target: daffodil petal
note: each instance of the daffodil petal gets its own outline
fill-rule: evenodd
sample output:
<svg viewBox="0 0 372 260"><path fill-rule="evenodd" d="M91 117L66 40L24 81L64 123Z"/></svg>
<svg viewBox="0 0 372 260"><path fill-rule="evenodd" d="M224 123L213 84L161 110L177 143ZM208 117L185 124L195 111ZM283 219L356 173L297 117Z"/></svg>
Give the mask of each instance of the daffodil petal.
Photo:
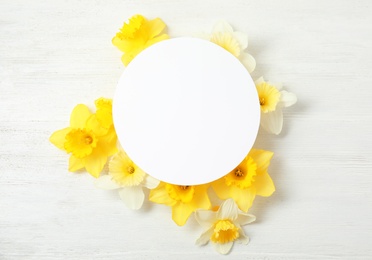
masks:
<svg viewBox="0 0 372 260"><path fill-rule="evenodd" d="M275 111L266 113L261 113L261 125L267 132L272 133L277 135L281 132L283 124L283 115L281 109L277 107Z"/></svg>
<svg viewBox="0 0 372 260"><path fill-rule="evenodd" d="M71 129L72 128L69 127L59 130L56 131L50 136L49 141L53 144L58 148L64 150L64 144L66 140L65 139L66 135L68 134Z"/></svg>
<svg viewBox="0 0 372 260"><path fill-rule="evenodd" d="M119 192L120 197L126 205L127 207L131 209L136 210L142 207L144 200L144 193L141 186L134 186L130 187L123 187Z"/></svg>
<svg viewBox="0 0 372 260"><path fill-rule="evenodd" d="M146 175L143 182L143 186L144 186L149 189L153 189L157 187L159 185L160 181L156 179L149 175Z"/></svg>
<svg viewBox="0 0 372 260"><path fill-rule="evenodd" d="M217 219L223 220L225 219L236 220L238 216L238 208L235 203L233 199L227 199L227 200L223 202L216 214Z"/></svg>
<svg viewBox="0 0 372 260"><path fill-rule="evenodd" d="M189 204L191 205L196 209L200 208L201 209L207 209L211 208L211 204L208 196L207 191L208 186L206 185L196 185L195 187L194 185L195 192L192 202Z"/></svg>
<svg viewBox="0 0 372 260"><path fill-rule="evenodd" d="M255 149L251 149L250 153L249 151L249 156L251 156L256 164L257 166L257 175L260 175L260 173L266 172L270 164L270 160L271 160L274 154L273 152L264 150Z"/></svg>
<svg viewBox="0 0 372 260"><path fill-rule="evenodd" d="M245 235L244 231L240 226L238 233L239 231L239 237L237 241L240 243L245 244L243 245L247 245L248 244L250 240L248 236Z"/></svg>
<svg viewBox="0 0 372 260"><path fill-rule="evenodd" d="M188 203L184 203L180 202L178 203L172 207L172 218L175 223L180 226L183 226L186 222L189 217L193 211L193 207L191 207Z"/></svg>
<svg viewBox="0 0 372 260"><path fill-rule="evenodd" d="M88 118L90 117L91 113L86 105L82 104L78 104L73 110L71 114L70 121L70 126L73 128L81 128L81 129L85 128L85 125Z"/></svg>
<svg viewBox="0 0 372 260"><path fill-rule="evenodd" d="M229 23L228 24L225 20L221 20L217 22L214 27L212 31L213 35L215 33L224 33L228 32L232 33L233 31L233 29Z"/></svg>
<svg viewBox="0 0 372 260"><path fill-rule="evenodd" d="M86 129L91 130L92 130L97 137L103 136L103 135L107 134L107 133L109 129L105 128L101 126L97 119L97 116L94 114L87 119L86 124Z"/></svg>
<svg viewBox="0 0 372 260"><path fill-rule="evenodd" d="M209 228L208 230L201 234L201 235L196 241L196 245L201 246L207 244L210 239L211 235L212 237L213 231L213 227Z"/></svg>
<svg viewBox="0 0 372 260"><path fill-rule="evenodd" d="M224 178L220 178L212 183L212 187L215 192L220 199L227 199L230 195L229 191L229 187L225 184L225 182Z"/></svg>
<svg viewBox="0 0 372 260"><path fill-rule="evenodd" d="M75 156L71 155L69 159L69 170L70 172L74 172L83 168L84 168L84 159L76 158Z"/></svg>
<svg viewBox="0 0 372 260"><path fill-rule="evenodd" d="M248 35L245 33L237 31L235 31L234 33L233 31L234 38L238 41L241 48L241 50L245 50L248 46Z"/></svg>
<svg viewBox="0 0 372 260"><path fill-rule="evenodd" d="M256 62L252 55L249 54L245 52L242 52L239 57L239 59L246 68L247 69L249 73L253 72L256 66Z"/></svg>
<svg viewBox="0 0 372 260"><path fill-rule="evenodd" d="M239 212L238 218L236 220L237 223L242 226L253 222L257 219L256 218L254 215L243 212Z"/></svg>
<svg viewBox="0 0 372 260"><path fill-rule="evenodd" d="M213 243L214 246L217 252L219 252L221 254L225 254L229 253L233 245L233 242L230 242L222 244L218 243Z"/></svg>
<svg viewBox="0 0 372 260"><path fill-rule="evenodd" d="M231 198L233 198L237 204L240 209L245 212L249 211L248 210L252 205L253 201L255 197L255 191L252 191L253 187L251 188L245 189L241 189L237 187L233 186L229 188L231 189L230 190Z"/></svg>
<svg viewBox="0 0 372 260"><path fill-rule="evenodd" d="M156 18L152 20L149 20L146 24L147 28L149 32L149 34L148 38L150 39L154 37L159 34L165 29L166 25L160 18Z"/></svg>
<svg viewBox="0 0 372 260"><path fill-rule="evenodd" d="M279 103L282 107L289 107L293 105L297 102L297 97L294 93L288 92L284 90L280 91L281 95Z"/></svg>
<svg viewBox="0 0 372 260"><path fill-rule="evenodd" d="M255 80L254 84L255 82L255 85L260 85L260 84L265 82L263 77L262 76L256 80Z"/></svg>
<svg viewBox="0 0 372 260"><path fill-rule="evenodd" d="M207 228L211 226L214 222L216 217L216 212L215 212L208 210L196 210L195 213L195 218L198 223L203 227Z"/></svg>
<svg viewBox="0 0 372 260"><path fill-rule="evenodd" d="M94 183L96 187L100 189L111 190L120 188L121 186L113 180L112 181L112 177L109 175L103 175L96 179Z"/></svg>
<svg viewBox="0 0 372 260"><path fill-rule="evenodd" d="M176 201L169 197L169 195L165 188L165 184L161 182L158 186L157 188L153 189L150 191L149 200L156 203L168 205L166 206L173 206L176 202Z"/></svg>
<svg viewBox="0 0 372 260"><path fill-rule="evenodd" d="M275 191L275 187L273 182L271 178L267 172L263 172L265 173L256 176L254 184L256 189L256 194L260 196L266 197L271 196L274 191Z"/></svg>
<svg viewBox="0 0 372 260"><path fill-rule="evenodd" d="M104 155L102 155L102 151L96 147L92 153L93 154L91 154L85 158L85 167L88 173L90 173L93 177L98 178L107 160L107 157Z"/></svg>

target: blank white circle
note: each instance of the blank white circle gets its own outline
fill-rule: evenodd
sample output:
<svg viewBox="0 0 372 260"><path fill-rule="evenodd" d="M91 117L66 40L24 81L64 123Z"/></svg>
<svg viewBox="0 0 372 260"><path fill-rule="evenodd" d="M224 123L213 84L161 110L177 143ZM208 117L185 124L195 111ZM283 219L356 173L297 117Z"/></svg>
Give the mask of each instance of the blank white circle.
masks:
<svg viewBox="0 0 372 260"><path fill-rule="evenodd" d="M254 82L245 68L238 59L221 47L208 41L194 38L176 38L158 43L144 50L128 65L119 81L113 101L113 113L114 125L121 145L131 159L142 169L150 175L164 182L180 185L196 185L210 182L224 176L236 167L244 158L252 147L258 132L260 117L260 106Z"/></svg>

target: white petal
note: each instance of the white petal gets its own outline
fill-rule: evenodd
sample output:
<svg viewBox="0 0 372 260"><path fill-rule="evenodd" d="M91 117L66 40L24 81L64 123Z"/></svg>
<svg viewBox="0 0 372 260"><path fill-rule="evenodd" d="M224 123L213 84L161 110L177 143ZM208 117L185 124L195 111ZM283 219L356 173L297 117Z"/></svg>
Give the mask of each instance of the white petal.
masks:
<svg viewBox="0 0 372 260"><path fill-rule="evenodd" d="M234 222L236 222L240 225L245 225L253 222L257 219L256 218L254 215L243 212L239 212L239 215L236 221Z"/></svg>
<svg viewBox="0 0 372 260"><path fill-rule="evenodd" d="M228 32L232 33L233 31L233 29L230 24L225 21L226 20L220 20L222 21L218 21L215 25L212 31L212 33L223 33Z"/></svg>
<svg viewBox="0 0 372 260"><path fill-rule="evenodd" d="M238 41L241 48L241 50L245 50L248 46L248 36L247 34L242 32L236 31L237 32L233 32L233 34L234 38Z"/></svg>
<svg viewBox="0 0 372 260"><path fill-rule="evenodd" d="M246 236L243 229L241 227L239 230L239 235L238 242L242 243L242 244L246 245L248 244L250 240L248 236Z"/></svg>
<svg viewBox="0 0 372 260"><path fill-rule="evenodd" d="M283 124L283 115L281 110L278 106L275 111L266 113L261 113L261 125L267 132L272 133L277 135L281 132Z"/></svg>
<svg viewBox="0 0 372 260"><path fill-rule="evenodd" d="M239 59L246 68L247 69L249 73L253 72L256 66L256 62L254 58L249 54L245 52L242 52L239 57Z"/></svg>
<svg viewBox="0 0 372 260"><path fill-rule="evenodd" d="M258 85L264 82L265 82L263 77L262 76L256 80L255 81L254 83L256 84L254 85Z"/></svg>
<svg viewBox="0 0 372 260"><path fill-rule="evenodd" d="M233 242L229 242L227 243L222 244L218 243L214 243L214 244L216 251L222 254L226 254L229 253L233 245Z"/></svg>
<svg viewBox="0 0 372 260"><path fill-rule="evenodd" d="M153 189L157 187L159 185L160 181L156 179L149 175L146 175L144 179L142 184L144 184L142 185L149 189Z"/></svg>
<svg viewBox="0 0 372 260"><path fill-rule="evenodd" d="M236 220L238 216L238 208L233 199L226 199L228 200L224 201L217 212L217 219L225 219Z"/></svg>
<svg viewBox="0 0 372 260"><path fill-rule="evenodd" d="M208 227L212 226L216 219L216 212L215 212L208 210L196 210L195 213L195 218L200 225L205 228L210 228Z"/></svg>
<svg viewBox="0 0 372 260"><path fill-rule="evenodd" d="M213 231L213 227L209 229L203 233L201 235L196 241L196 245L200 246L204 245L209 242L211 235L212 237Z"/></svg>
<svg viewBox="0 0 372 260"><path fill-rule="evenodd" d="M119 184L112 180L112 177L109 175L104 175L96 179L94 183L97 188L101 189L110 190L117 189L121 187Z"/></svg>
<svg viewBox="0 0 372 260"><path fill-rule="evenodd" d="M297 98L295 94L290 92L288 92L284 90L281 91L280 105L284 107L288 107L293 105L297 102Z"/></svg>
<svg viewBox="0 0 372 260"><path fill-rule="evenodd" d="M144 200L144 193L141 186L134 186L130 187L123 187L119 192L120 197L124 202L128 208L135 210L141 208L142 205Z"/></svg>

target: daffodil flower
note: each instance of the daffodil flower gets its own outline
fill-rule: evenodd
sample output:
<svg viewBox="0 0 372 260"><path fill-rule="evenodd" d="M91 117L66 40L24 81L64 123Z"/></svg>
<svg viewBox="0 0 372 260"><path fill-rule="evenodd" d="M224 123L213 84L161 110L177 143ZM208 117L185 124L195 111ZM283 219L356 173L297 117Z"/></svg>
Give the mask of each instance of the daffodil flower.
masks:
<svg viewBox="0 0 372 260"><path fill-rule="evenodd" d="M144 200L144 196L143 187L150 189L156 188L160 182L143 171L135 164L133 162L123 150L121 150L113 156L109 163L109 175L104 175L98 178L95 183L96 187L103 189L111 190L115 189L119 189L119 193L120 197L129 208L136 210L142 207Z"/></svg>
<svg viewBox="0 0 372 260"><path fill-rule="evenodd" d="M254 58L249 54L245 51L248 46L248 37L246 33L241 32L237 31L233 31L233 27L225 21L219 21L214 27L213 31L209 38L210 41L220 46L238 58L247 69L250 73L253 72L256 66L256 62Z"/></svg>
<svg viewBox="0 0 372 260"><path fill-rule="evenodd" d="M195 210L200 208L205 209L209 209L211 206L211 204L207 193L208 185L199 185L191 186L175 185L163 182L161 182L158 187L150 191L149 200L153 202L166 205L172 207L172 218L175 223L180 226L184 225L189 217Z"/></svg>
<svg viewBox="0 0 372 260"><path fill-rule="evenodd" d="M117 140L116 133L112 124L102 125L97 121L96 114L92 114L86 105L80 104L73 109L71 114L69 127L56 131L51 135L50 140L55 146L71 154L69 162L69 171L74 172L84 168L93 176L97 178L102 170L107 161L107 158L117 152L116 144ZM111 104L111 100L105 99L99 99L104 101Z"/></svg>
<svg viewBox="0 0 372 260"><path fill-rule="evenodd" d="M113 45L123 52L122 61L126 67L130 63L134 57L140 53L140 52L153 44L169 38L168 34L161 34L166 27L165 23L159 18L148 20L141 15L135 15L129 19L129 22L124 24L123 26L113 39L112 41Z"/></svg>
<svg viewBox="0 0 372 260"><path fill-rule="evenodd" d="M211 184L218 197L224 199L232 198L236 202L240 209L246 213L251 206L256 195L267 197L271 195L275 191L275 187L271 178L267 172L268 167L273 154L272 152L263 150L252 149L243 161L227 175L215 181Z"/></svg>
<svg viewBox="0 0 372 260"><path fill-rule="evenodd" d="M255 81L256 88L258 93L261 110L261 125L267 132L276 134L277 135L281 132L283 124L283 117L282 108L289 107L293 105L297 102L297 98L295 94L280 89L283 87L279 84L275 86L269 82L264 81L263 77L261 77Z"/></svg>
<svg viewBox="0 0 372 260"><path fill-rule="evenodd" d="M210 240L213 244L218 252L222 254L227 254L231 249L235 241L245 244L249 244L249 237L245 235L244 231L241 226L248 224L255 221L256 217L252 215L239 210L233 199L228 199L222 203L217 211L198 210L194 213L197 221L206 231L197 239L196 244L200 246L207 244Z"/></svg>

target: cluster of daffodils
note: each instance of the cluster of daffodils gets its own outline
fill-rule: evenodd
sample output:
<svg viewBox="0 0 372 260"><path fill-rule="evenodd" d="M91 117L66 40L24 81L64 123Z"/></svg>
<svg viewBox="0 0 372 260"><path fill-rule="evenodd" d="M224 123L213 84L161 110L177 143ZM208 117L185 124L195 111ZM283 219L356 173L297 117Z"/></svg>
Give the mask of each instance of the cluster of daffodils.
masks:
<svg viewBox="0 0 372 260"><path fill-rule="evenodd" d="M250 241L241 227L254 221L256 217L248 213L257 195L265 197L272 195L275 190L274 184L268 172L269 165L273 156L272 152L253 148L239 165L220 179L203 185L185 186L170 184L155 179L139 168L128 156L118 142L112 118L112 99L100 98L95 101L96 110L94 114L86 105L80 104L73 109L70 118L70 126L54 132L50 137L50 142L70 155L68 171L75 172L84 169L95 178L96 187L109 190L117 189L120 197L128 208L136 210L141 208L145 200L144 188L150 190L148 201L155 203L162 204L170 207L172 211L172 219L177 225L182 226L193 216L196 220L205 230L196 241L196 245L204 245L210 241L219 253L226 254L230 251L235 241L246 244ZM164 31L166 26L160 18L149 20L141 15L135 15L124 25L112 40L113 45L123 52L122 61L126 67L141 51L158 42L169 39L168 35ZM270 133L277 134L281 132L283 124L282 108L295 104L297 100L295 95L282 89L280 85L267 82L261 77L255 81L261 109L261 127ZM248 38L245 33L234 31L228 23L219 21L207 39L223 48L240 60L250 73L254 71L257 62L246 50L248 46ZM222 202L217 205L212 204L210 198L212 191ZM108 170L103 170L108 163Z"/></svg>

